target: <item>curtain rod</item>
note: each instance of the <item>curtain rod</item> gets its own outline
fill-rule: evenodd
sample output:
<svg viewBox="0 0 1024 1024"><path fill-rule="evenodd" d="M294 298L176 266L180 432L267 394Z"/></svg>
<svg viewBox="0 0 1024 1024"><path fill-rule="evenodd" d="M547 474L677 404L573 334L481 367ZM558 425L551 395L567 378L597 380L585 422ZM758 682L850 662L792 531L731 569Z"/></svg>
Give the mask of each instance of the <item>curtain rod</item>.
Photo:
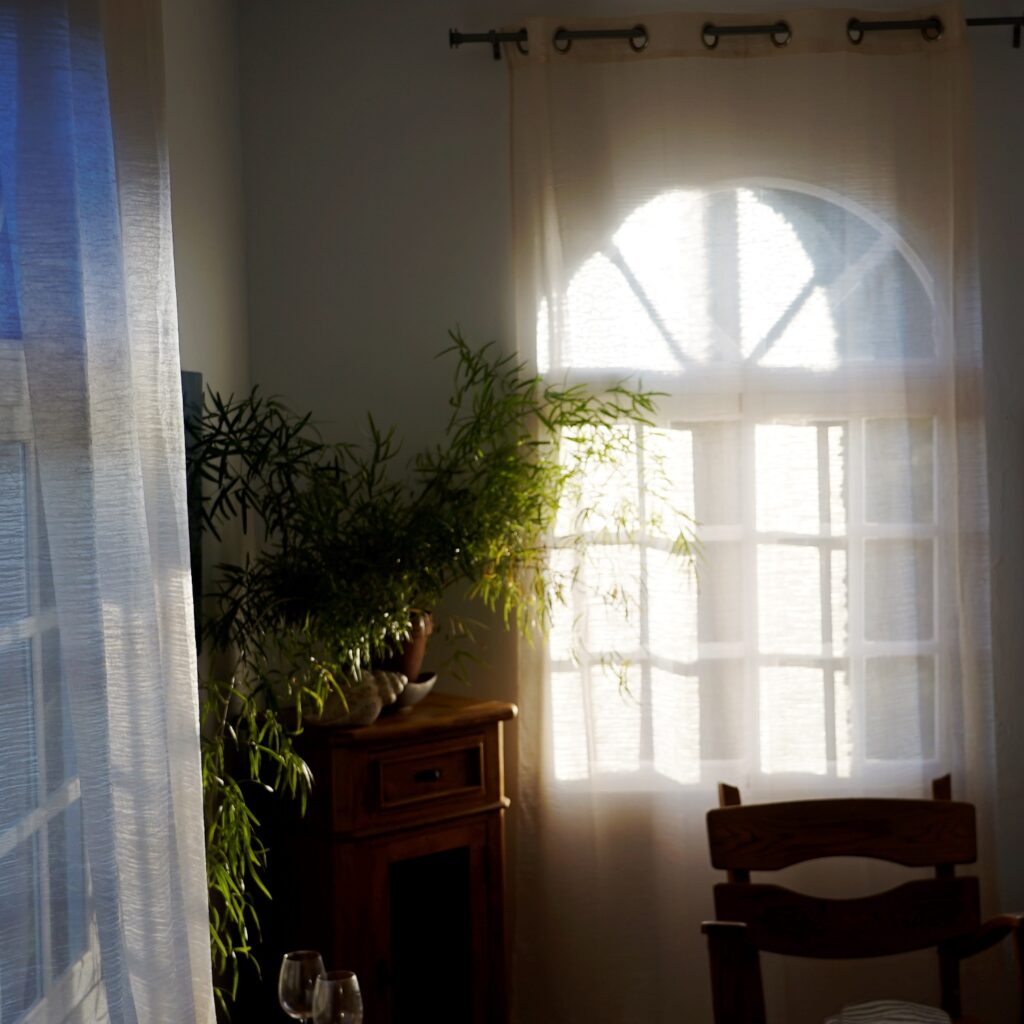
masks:
<svg viewBox="0 0 1024 1024"><path fill-rule="evenodd" d="M561 26L553 33L552 40L555 51L567 54L574 40L625 39L636 53L643 51L648 46L649 36L645 25L638 24L627 29L571 30ZM847 24L847 36L852 45L859 45L868 31L918 30L926 40L933 41L941 37L945 27L938 16L915 20L888 20L866 21L851 17ZM776 46L784 46L792 38L792 31L787 21L779 20L769 24L733 25L718 25L708 22L701 28L701 41L708 50L716 47L721 36L768 35ZM521 54L528 54L528 30L523 28L516 31L495 31L464 33L454 29L449 30L449 48L456 48L465 43L487 43L491 45L494 60L501 60L500 43L514 43ZM1018 16L971 17L964 19L968 27L1013 26L1012 47L1020 49L1024 15Z"/></svg>

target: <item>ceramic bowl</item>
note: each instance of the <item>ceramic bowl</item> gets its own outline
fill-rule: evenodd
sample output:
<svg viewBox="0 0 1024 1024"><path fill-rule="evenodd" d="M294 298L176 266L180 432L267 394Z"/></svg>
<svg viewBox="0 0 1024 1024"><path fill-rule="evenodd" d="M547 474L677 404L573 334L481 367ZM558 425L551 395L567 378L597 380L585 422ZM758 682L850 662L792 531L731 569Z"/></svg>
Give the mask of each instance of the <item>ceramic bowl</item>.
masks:
<svg viewBox="0 0 1024 1024"><path fill-rule="evenodd" d="M410 681L398 697L393 707L397 709L407 709L422 701L431 691L437 679L437 674L433 672L421 672L415 681Z"/></svg>

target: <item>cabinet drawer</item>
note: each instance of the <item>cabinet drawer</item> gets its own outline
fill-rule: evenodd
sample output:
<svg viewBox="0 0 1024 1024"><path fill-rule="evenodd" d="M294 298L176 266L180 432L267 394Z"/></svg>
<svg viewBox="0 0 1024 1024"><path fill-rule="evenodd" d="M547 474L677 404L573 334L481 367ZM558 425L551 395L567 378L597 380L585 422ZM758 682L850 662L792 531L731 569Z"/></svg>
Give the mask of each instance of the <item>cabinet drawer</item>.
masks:
<svg viewBox="0 0 1024 1024"><path fill-rule="evenodd" d="M378 798L376 810L385 812L402 809L429 801L459 798L483 797L485 789L484 754L484 736L469 735L444 743L425 744L378 757L373 766L377 779L376 791Z"/></svg>

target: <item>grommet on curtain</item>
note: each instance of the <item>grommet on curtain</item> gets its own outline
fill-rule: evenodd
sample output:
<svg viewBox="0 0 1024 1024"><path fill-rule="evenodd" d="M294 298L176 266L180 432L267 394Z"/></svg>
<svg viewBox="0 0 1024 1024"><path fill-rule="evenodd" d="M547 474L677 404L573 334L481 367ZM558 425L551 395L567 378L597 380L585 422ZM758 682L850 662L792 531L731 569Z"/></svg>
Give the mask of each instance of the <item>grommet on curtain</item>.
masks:
<svg viewBox="0 0 1024 1024"><path fill-rule="evenodd" d="M570 51L572 44L572 40L568 32L569 31L561 26L554 32L552 39L552 44L556 52L564 54Z"/></svg>
<svg viewBox="0 0 1024 1024"><path fill-rule="evenodd" d="M649 36L645 26L642 24L636 24L633 29L633 35L630 36L629 43L634 52L641 52L646 49L649 43Z"/></svg>
<svg viewBox="0 0 1024 1024"><path fill-rule="evenodd" d="M703 25L701 31L701 40L706 49L714 49L722 36L768 35L775 46L780 47L787 45L791 41L793 33L789 23L783 20L768 24L734 25L719 26L709 22Z"/></svg>
<svg viewBox="0 0 1024 1024"><path fill-rule="evenodd" d="M876 21L869 22L856 18L850 18L847 23L847 35L850 42L855 45L859 45L862 41L865 33L869 31L885 31L919 29L924 40L930 42L935 41L942 37L944 30L944 24L938 16L932 16L926 19L911 20Z"/></svg>
<svg viewBox="0 0 1024 1024"><path fill-rule="evenodd" d="M514 42L519 53L525 56L529 55L528 32L526 29L522 29L518 34L518 36Z"/></svg>

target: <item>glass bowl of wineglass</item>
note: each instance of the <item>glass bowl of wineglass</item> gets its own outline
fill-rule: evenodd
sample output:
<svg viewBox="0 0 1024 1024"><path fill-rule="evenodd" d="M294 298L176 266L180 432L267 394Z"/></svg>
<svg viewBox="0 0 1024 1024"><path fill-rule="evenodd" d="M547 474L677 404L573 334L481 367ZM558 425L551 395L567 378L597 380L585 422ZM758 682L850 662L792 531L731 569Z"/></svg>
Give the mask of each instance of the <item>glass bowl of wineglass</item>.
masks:
<svg viewBox="0 0 1024 1024"><path fill-rule="evenodd" d="M313 994L313 1024L363 1024L363 1005L357 977L353 972L344 970L321 973L315 984Z"/></svg>
<svg viewBox="0 0 1024 1024"><path fill-rule="evenodd" d="M312 950L297 950L285 954L282 960L278 983L278 996L281 1007L292 1018L305 1021L311 1020L313 1011L313 992L316 980L324 971L324 965L320 953Z"/></svg>

